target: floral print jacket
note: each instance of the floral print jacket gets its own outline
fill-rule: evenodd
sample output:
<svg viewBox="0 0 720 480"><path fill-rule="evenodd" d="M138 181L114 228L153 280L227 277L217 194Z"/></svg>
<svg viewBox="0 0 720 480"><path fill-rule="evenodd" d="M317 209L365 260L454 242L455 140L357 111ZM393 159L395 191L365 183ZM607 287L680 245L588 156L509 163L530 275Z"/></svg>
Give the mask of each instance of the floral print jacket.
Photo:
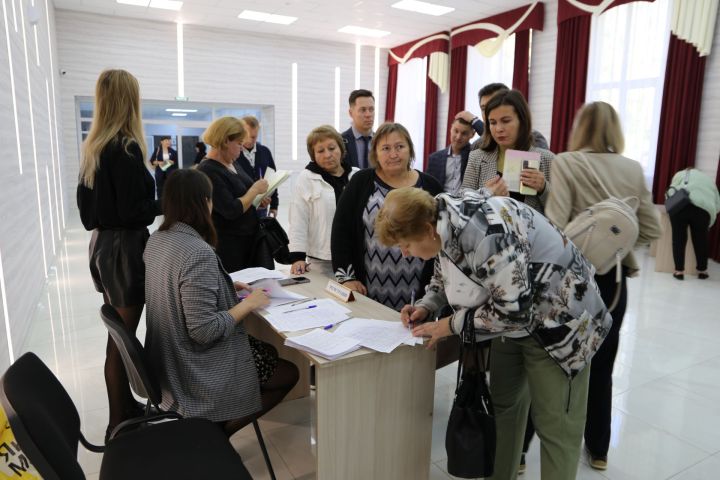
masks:
<svg viewBox="0 0 720 480"><path fill-rule="evenodd" d="M612 320L594 281L594 269L568 238L541 214L524 204L507 197L493 197L484 189L477 191L466 190L459 198L443 194L437 195L438 209L437 231L442 241L442 248L435 266L435 272L423 298L416 304L436 313L446 305L452 306L455 311L450 324L455 333L461 333L466 316L473 317L478 340L524 331L533 336L569 377L573 377L588 364L609 331Z"/></svg>

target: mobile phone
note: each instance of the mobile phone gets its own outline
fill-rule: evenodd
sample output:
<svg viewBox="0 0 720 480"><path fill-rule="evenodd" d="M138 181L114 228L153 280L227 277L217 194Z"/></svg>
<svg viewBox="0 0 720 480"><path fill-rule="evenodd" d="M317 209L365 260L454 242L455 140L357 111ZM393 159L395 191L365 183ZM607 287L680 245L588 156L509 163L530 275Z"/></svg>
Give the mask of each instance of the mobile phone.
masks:
<svg viewBox="0 0 720 480"><path fill-rule="evenodd" d="M300 276L301 277L296 277L284 279L281 279L277 282L282 286L286 286L305 283L309 283L310 279L309 278Z"/></svg>

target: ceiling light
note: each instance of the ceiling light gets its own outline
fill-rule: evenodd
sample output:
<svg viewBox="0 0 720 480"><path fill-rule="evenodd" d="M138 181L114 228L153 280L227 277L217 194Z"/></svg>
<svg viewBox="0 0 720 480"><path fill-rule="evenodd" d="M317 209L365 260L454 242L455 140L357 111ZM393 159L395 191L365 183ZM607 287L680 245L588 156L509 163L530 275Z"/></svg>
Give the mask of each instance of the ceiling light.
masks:
<svg viewBox="0 0 720 480"><path fill-rule="evenodd" d="M455 10L454 8L421 1L415 0L402 0L390 6L394 8L405 10L428 15L439 16L449 13Z"/></svg>
<svg viewBox="0 0 720 480"><path fill-rule="evenodd" d="M172 113L171 116L178 117L186 117L187 115L187 113L179 113L175 112L177 113Z"/></svg>
<svg viewBox="0 0 720 480"><path fill-rule="evenodd" d="M149 4L149 0L116 0L117 4L121 4L138 6L147 7Z"/></svg>
<svg viewBox="0 0 720 480"><path fill-rule="evenodd" d="M272 14L268 13L249 10L243 10L238 16L239 19L250 20L262 22L286 25L291 24L297 20L297 17L288 16Z"/></svg>
<svg viewBox="0 0 720 480"><path fill-rule="evenodd" d="M365 36L378 38L386 36L392 32L387 31L372 29L361 27L349 25L338 29L338 32L352 34L361 36Z"/></svg>
<svg viewBox="0 0 720 480"><path fill-rule="evenodd" d="M178 0L150 0L149 8L153 8L171 10L178 11L182 8L183 2Z"/></svg>
<svg viewBox="0 0 720 480"><path fill-rule="evenodd" d="M199 111L196 109L188 109L170 108L166 108L165 111L168 112L182 112L195 113Z"/></svg>

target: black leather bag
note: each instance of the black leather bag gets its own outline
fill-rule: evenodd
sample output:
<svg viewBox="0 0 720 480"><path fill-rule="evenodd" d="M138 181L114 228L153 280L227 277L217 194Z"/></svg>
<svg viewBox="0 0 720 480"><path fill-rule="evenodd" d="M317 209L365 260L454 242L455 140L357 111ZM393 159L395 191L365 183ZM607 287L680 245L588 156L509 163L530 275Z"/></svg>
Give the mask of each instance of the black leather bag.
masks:
<svg viewBox="0 0 720 480"><path fill-rule="evenodd" d="M688 183L690 170L688 169L685 176L683 186L679 188L672 187L668 188L665 195L666 197L665 204L666 212L671 216L677 213L687 206L691 203L689 193L686 187Z"/></svg>
<svg viewBox="0 0 720 480"><path fill-rule="evenodd" d="M496 448L496 428L493 408L486 377L485 359L475 340L474 322L470 314L465 319L460 357L458 368L456 394L448 422L446 434L447 470L449 474L462 478L490 477L493 473Z"/></svg>
<svg viewBox="0 0 720 480"><path fill-rule="evenodd" d="M255 243L255 259L265 259L259 264L268 268L275 268L271 265L267 266L268 262L272 263L272 260L282 264L291 264L288 246L289 240L287 234L277 220L273 217L264 217L259 219L259 231Z"/></svg>

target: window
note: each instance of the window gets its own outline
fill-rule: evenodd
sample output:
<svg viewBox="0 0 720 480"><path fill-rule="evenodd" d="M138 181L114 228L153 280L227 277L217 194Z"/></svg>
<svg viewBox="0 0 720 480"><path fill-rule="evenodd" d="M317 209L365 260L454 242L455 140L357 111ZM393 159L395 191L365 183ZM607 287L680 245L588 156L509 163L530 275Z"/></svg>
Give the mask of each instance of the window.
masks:
<svg viewBox="0 0 720 480"><path fill-rule="evenodd" d="M499 50L491 57L485 57L473 46L468 46L465 109L480 115L478 97L479 90L484 86L491 83L502 83L512 88L514 65L515 35L513 34L505 40Z"/></svg>
<svg viewBox="0 0 720 480"><path fill-rule="evenodd" d="M403 64L398 65L397 91L395 117L395 122L402 124L408 131L413 142L415 153L414 169L423 170L423 160L425 155L424 146L427 64L427 57L422 58L413 59Z"/></svg>
<svg viewBox="0 0 720 480"><path fill-rule="evenodd" d="M592 20L586 99L590 101L600 100L611 104L619 112L625 138L625 155L641 163L648 185L652 185L654 170L669 34L670 0L657 0L653 2L635 2L613 8Z"/></svg>

